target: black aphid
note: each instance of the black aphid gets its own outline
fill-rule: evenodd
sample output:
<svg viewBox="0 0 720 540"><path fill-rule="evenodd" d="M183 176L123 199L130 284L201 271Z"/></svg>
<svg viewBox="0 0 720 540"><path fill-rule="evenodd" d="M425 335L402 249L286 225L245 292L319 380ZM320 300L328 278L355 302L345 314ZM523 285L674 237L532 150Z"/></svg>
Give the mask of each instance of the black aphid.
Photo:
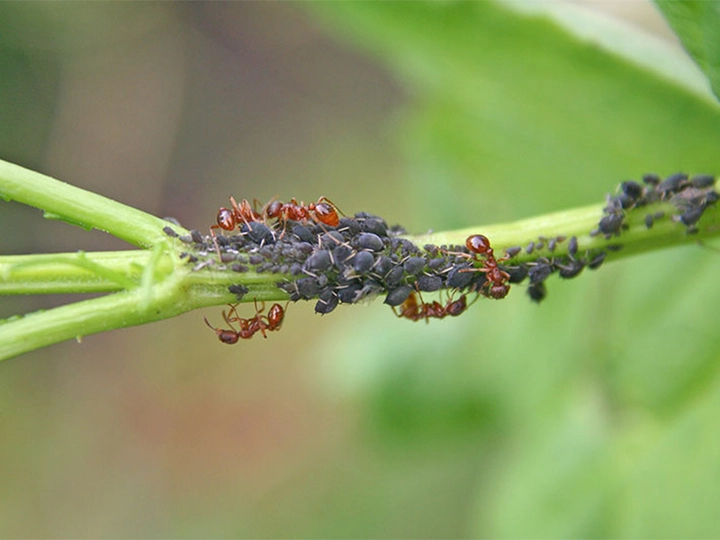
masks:
<svg viewBox="0 0 720 540"><path fill-rule="evenodd" d="M333 260L330 252L324 249L316 252L307 259L305 263L305 268L312 272L324 272L330 269L333 265Z"/></svg>
<svg viewBox="0 0 720 540"><path fill-rule="evenodd" d="M247 287L241 284L233 284L228 287L229 292L236 295L236 299L240 302L242 299L249 290Z"/></svg>
<svg viewBox="0 0 720 540"><path fill-rule="evenodd" d="M382 239L377 235L373 233L362 233L354 238L354 246L359 249L363 249L377 252L383 250L384 245Z"/></svg>
<svg viewBox="0 0 720 540"><path fill-rule="evenodd" d="M410 295L413 291L412 287L408 285L402 285L390 291L386 297L384 303L391 306L397 306L403 303Z"/></svg>
<svg viewBox="0 0 720 540"><path fill-rule="evenodd" d="M426 262L425 258L421 257L409 257L403 264L403 268L408 274L412 276L416 276L422 273L425 266Z"/></svg>
<svg viewBox="0 0 720 540"><path fill-rule="evenodd" d="M607 237L619 232L623 223L624 218L624 214L620 213L613 213L605 216L601 219L598 225L599 230Z"/></svg>
<svg viewBox="0 0 720 540"><path fill-rule="evenodd" d="M596 255L590 260L587 265L590 269L594 270L600 267L604 261L606 257L606 252L601 252Z"/></svg>
<svg viewBox="0 0 720 540"><path fill-rule="evenodd" d="M574 236L570 238L568 245L568 253L571 257L575 256L578 250L578 241L576 236Z"/></svg>
<svg viewBox="0 0 720 540"><path fill-rule="evenodd" d="M531 284L535 284L540 283L544 281L550 276L553 271L553 267L549 264L545 262L539 262L530 266L528 270L528 277Z"/></svg>
<svg viewBox="0 0 720 540"><path fill-rule="evenodd" d="M197 230L192 230L190 231L191 237L193 242L197 244L203 244L204 240L202 234Z"/></svg>
<svg viewBox="0 0 720 540"><path fill-rule="evenodd" d="M416 285L419 290L425 292L433 292L438 290L442 287L443 279L439 276L424 275L420 276L417 280Z"/></svg>
<svg viewBox="0 0 720 540"><path fill-rule="evenodd" d="M375 259L372 253L365 251L361 251L354 256L352 260L352 264L355 271L359 274L365 274L371 269L375 262Z"/></svg>
<svg viewBox="0 0 720 540"><path fill-rule="evenodd" d="M715 184L715 178L711 175L703 174L701 175L696 175L690 180L690 184L694 187L699 188L706 188L711 186Z"/></svg>
<svg viewBox="0 0 720 540"><path fill-rule="evenodd" d="M580 261L572 259L563 264L555 264L558 269L558 273L561 278L567 279L572 278L580 274L584 267L584 264Z"/></svg>
<svg viewBox="0 0 720 540"><path fill-rule="evenodd" d="M384 255L380 255L377 259L371 271L382 278L386 276L394 266L393 260Z"/></svg>
<svg viewBox="0 0 720 540"><path fill-rule="evenodd" d="M545 298L547 293L546 288L544 282L539 282L539 283L532 285L528 287L527 292L533 302L539 303Z"/></svg>
<svg viewBox="0 0 720 540"><path fill-rule="evenodd" d="M519 254L522 250L522 246L511 246L505 250L506 255L510 258L514 257Z"/></svg>
<svg viewBox="0 0 720 540"><path fill-rule="evenodd" d="M691 226L698 222L701 217L704 211L704 207L693 207L684 212L680 217L682 223L687 226Z"/></svg>
<svg viewBox="0 0 720 540"><path fill-rule="evenodd" d="M643 187L638 183L632 180L628 180L621 183L621 189L626 196L632 200L636 200L640 198L643 194Z"/></svg>
<svg viewBox="0 0 720 540"><path fill-rule="evenodd" d="M274 243L275 239L273 231L263 223L257 222L251 222L247 223L243 223L241 227L241 233L245 235L256 244L265 244Z"/></svg>
<svg viewBox="0 0 720 540"><path fill-rule="evenodd" d="M327 289L321 293L317 302L315 306L315 312L323 315L327 314L331 312L337 307L339 300L337 295L332 289Z"/></svg>
<svg viewBox="0 0 720 540"><path fill-rule="evenodd" d="M469 286L473 279L473 273L475 272L467 271L472 267L469 265L459 265L454 267L453 267L447 275L446 281L446 285L448 288L459 289L463 289Z"/></svg>

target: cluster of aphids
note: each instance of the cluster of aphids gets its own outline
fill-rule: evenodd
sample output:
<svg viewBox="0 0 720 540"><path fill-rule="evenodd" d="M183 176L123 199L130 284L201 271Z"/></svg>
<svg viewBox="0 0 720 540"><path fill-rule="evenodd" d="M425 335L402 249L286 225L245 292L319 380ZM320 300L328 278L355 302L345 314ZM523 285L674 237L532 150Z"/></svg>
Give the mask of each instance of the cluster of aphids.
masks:
<svg viewBox="0 0 720 540"><path fill-rule="evenodd" d="M276 285L289 295L291 301L316 299L315 311L323 315L331 312L341 303L351 304L382 294L398 316L415 321L459 315L468 308L467 293L474 293L498 300L508 295L510 275L500 268L488 239L481 235L472 235L463 246L418 246L398 236L405 231L399 227L389 227L383 218L362 212L350 217L341 215L333 203L322 196L318 202L306 205L293 199L289 204L273 201L259 209L244 199L240 204L231 198L231 208L221 208L208 237L194 230L188 237L180 237L191 249L181 255L198 270L209 267L242 273L252 269L256 272L288 275L292 277L279 279ZM273 304L267 314L256 305L256 315L247 319L239 317L234 304L222 314L228 329L216 328L206 321L223 343L232 343L280 328L286 310L279 304ZM448 290L446 302L425 303L420 294ZM239 283L228 288L240 300L248 289ZM168 226L167 235L176 236Z"/></svg>
<svg viewBox="0 0 720 540"><path fill-rule="evenodd" d="M630 180L621 183L618 195L608 197L603 217L595 230L591 234L602 234L607 238L620 234L628 226L625 222L627 212L640 207L659 202L670 202L676 209L676 213L670 216L661 211L644 214L645 226L650 229L657 220L667 217L686 226L688 235L698 232L696 225L708 207L718 202L720 196L714 188L716 179L710 175L698 175L691 177L684 173L675 173L664 179L655 174L644 174L641 183Z"/></svg>
<svg viewBox="0 0 720 540"><path fill-rule="evenodd" d="M469 236L464 245L427 245L420 247L401 237L405 231L399 226L389 227L382 218L361 211L351 217L343 215L329 199L322 197L315 203L305 204L293 199L287 204L274 200L261 207L244 200L239 204L231 197L231 208L221 208L208 236L193 230L190 236L180 238L190 249L181 255L197 270L208 267L233 271L278 274L277 286L287 293L291 301L316 300L315 311L322 315L330 313L341 303L353 304L381 294L398 317L416 321L458 316L469 307L468 294L502 300L508 293L512 284L528 281L527 293L533 301L540 302L546 295L545 280L554 273L565 279L576 277L586 267L596 270L608 255L603 249L582 250L576 236L539 237L525 246L510 247L497 259L488 238L479 234ZM662 180L655 175L644 175L642 184L632 181L622 182L618 195L609 197L598 227L590 235L602 234L608 239L623 233L627 212L657 202L670 202L677 211L668 216L656 212L645 215L645 225L649 228L659 219L668 218L684 224L692 232L705 209L720 198L714 188L715 178L705 175L692 177L679 173ZM222 314L228 329L217 328L206 322L222 342L230 344L281 328L287 305L273 304L266 314L256 303L254 317L241 318L233 304ZM444 292L444 301L424 301L422 293ZM249 291L243 284L228 287L239 300ZM518 262L523 252L534 257L531 262ZM620 249L623 245L615 243L604 246L606 250ZM167 235L178 236L168 226Z"/></svg>

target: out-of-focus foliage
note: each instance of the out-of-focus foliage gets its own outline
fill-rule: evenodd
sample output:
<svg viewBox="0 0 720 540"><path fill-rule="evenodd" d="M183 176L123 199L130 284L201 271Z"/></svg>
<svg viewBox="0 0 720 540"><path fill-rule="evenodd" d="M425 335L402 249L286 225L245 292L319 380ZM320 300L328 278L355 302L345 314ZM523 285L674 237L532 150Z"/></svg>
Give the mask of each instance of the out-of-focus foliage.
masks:
<svg viewBox="0 0 720 540"><path fill-rule="evenodd" d="M716 0L655 0L656 4L660 9L688 52L706 74L716 96L720 97L720 3Z"/></svg>
<svg viewBox="0 0 720 540"><path fill-rule="evenodd" d="M308 305L291 305L281 333L230 347L220 344L201 318L220 321L220 309L63 344L2 364L0 375L0 537L520 537L717 536L719 445L715 421L720 411L715 309L718 254L692 247L627 260L565 282L550 278L548 298L537 307L519 286L502 303L479 299L463 316L425 324L399 320L381 303L339 309L320 319ZM491 2L324 2L315 4L247 3L0 3L0 151L3 157L158 214L176 216L188 227L206 228L229 195L251 199L329 197L348 213L366 209L418 231L502 221L598 201L620 181L650 171L720 172L716 155L720 116L711 99L671 75L686 72L672 54L661 54L665 72L608 54L597 39L580 38L581 30L606 28L593 18L577 19L572 36L530 1L520 13ZM42 220L35 211L5 203L0 214L3 252L110 249L107 238ZM642 56L646 39L631 30L634 41L613 33L610 41ZM2 301L3 315L31 310L25 298Z"/></svg>
<svg viewBox="0 0 720 540"><path fill-rule="evenodd" d="M392 441L412 456L445 448L475 448L476 502L467 515L470 536L504 537L714 536L720 533L713 509L720 503L720 488L714 484L720 449L712 421L720 413L718 363L719 349L712 312L720 294L714 278L718 259L715 253L689 249L641 257L567 283L551 280L549 297L540 307L531 305L519 289L504 303L479 302L461 319L388 330L386 321L374 320L337 337L334 349L348 349L341 359L333 358L339 382L369 396L370 421L385 444ZM543 13L520 13L492 3L353 3L316 3L317 11L332 30L386 63L414 98L401 125L414 173L409 191L422 216L434 216L440 227L514 218L534 212L596 201L620 181L652 171L667 174L679 170L719 172L715 142L720 134L720 111L714 102L645 65L635 65L565 31ZM701 492L703 504L690 502Z"/></svg>

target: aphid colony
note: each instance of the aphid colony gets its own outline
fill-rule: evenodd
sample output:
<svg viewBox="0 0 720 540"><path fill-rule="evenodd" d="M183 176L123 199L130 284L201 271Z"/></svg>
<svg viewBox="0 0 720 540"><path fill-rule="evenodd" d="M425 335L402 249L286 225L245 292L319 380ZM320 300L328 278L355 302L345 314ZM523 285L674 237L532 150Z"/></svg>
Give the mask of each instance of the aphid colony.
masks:
<svg viewBox="0 0 720 540"><path fill-rule="evenodd" d="M288 204L273 200L261 208L243 199L239 204L231 197L231 208L221 208L207 237L194 230L190 236L178 238L190 248L181 255L198 271L208 267L232 271L281 274L276 285L288 294L290 301L316 300L315 311L322 315L330 313L341 303L352 304L381 294L398 317L416 321L460 315L480 296L495 299L506 298L512 284L528 280L527 292L532 301L539 302L546 296L545 280L554 273L565 279L576 277L585 267L596 269L604 262L607 252L599 250L582 250L576 236L539 237L525 246L508 247L501 258L497 259L488 238L480 234L470 235L463 246L417 246L401 236L405 231L399 226L389 227L382 218L361 211L352 217L343 216L329 199L322 197L317 202L306 205L292 198ZM696 224L707 207L717 202L720 197L714 189L714 178L706 175L692 177L679 173L662 180L654 174L643 177L643 185L633 181L622 182L617 196L609 196L599 225L590 235L603 234L607 240L623 233L627 211L655 202L669 202L678 210L667 218L686 225L688 233L696 231ZM287 305L273 304L265 315L265 305L255 303L255 316L241 318L233 304L222 314L228 329L217 328L205 321L223 343L232 344L260 333L264 336L281 328ZM445 301L424 302L422 292L445 291ZM645 226L649 228L666 214L657 212L645 215ZM228 288L240 301L248 289L240 283ZM535 255L530 262L518 262L513 260L531 254ZM623 245L617 243L604 246L608 250L621 249ZM165 228L167 235L177 236L169 226Z"/></svg>
<svg viewBox="0 0 720 540"><path fill-rule="evenodd" d="M675 207L676 213L670 216L661 211L645 214L644 223L647 228L652 228L655 222L666 217L686 226L688 235L699 232L696 225L708 207L718 202L720 195L714 188L715 178L710 175L698 175L691 177L684 173L679 172L669 176L663 180L656 174L645 174L641 183L631 180L620 183L619 194L607 197L607 204L604 210L604 214L596 229L590 233L594 235L601 234L608 238L618 235L627 227L625 220L628 211L657 202L668 202Z"/></svg>

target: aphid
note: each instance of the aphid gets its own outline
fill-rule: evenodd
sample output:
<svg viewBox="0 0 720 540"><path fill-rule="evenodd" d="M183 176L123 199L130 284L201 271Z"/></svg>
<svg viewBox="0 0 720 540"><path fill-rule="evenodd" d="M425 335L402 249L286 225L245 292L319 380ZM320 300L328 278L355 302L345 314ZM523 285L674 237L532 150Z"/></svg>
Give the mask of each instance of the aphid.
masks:
<svg viewBox="0 0 720 540"><path fill-rule="evenodd" d="M561 278L565 279L569 279L574 277L581 273L585 265L580 261L574 259L570 259L566 264L558 264L554 265L558 268L558 273Z"/></svg>
<svg viewBox="0 0 720 540"><path fill-rule="evenodd" d="M634 201L641 197L643 193L643 189L641 185L634 181L630 180L621 183L620 187L623 192L626 196Z"/></svg>
<svg viewBox="0 0 720 540"><path fill-rule="evenodd" d="M576 236L574 236L570 238L568 245L568 253L571 257L575 256L578 250L578 241Z"/></svg>
<svg viewBox="0 0 720 540"><path fill-rule="evenodd" d="M622 226L624 218L624 213L612 213L603 217L600 221L598 225L599 230L607 237L611 236L619 232Z"/></svg>
<svg viewBox="0 0 720 540"><path fill-rule="evenodd" d="M358 295L361 289L362 289L362 285L358 283L352 283L348 285L344 286L336 290L338 297L339 301L343 303L355 303L358 299Z"/></svg>
<svg viewBox="0 0 720 540"><path fill-rule="evenodd" d="M421 257L410 257L403 263L403 267L405 271L410 275L415 276L421 274L425 266L426 262L425 258Z"/></svg>
<svg viewBox="0 0 720 540"><path fill-rule="evenodd" d="M317 302L315 306L315 312L324 315L329 313L333 311L337 306L339 301L338 296L332 289L327 289L321 293Z"/></svg>
<svg viewBox="0 0 720 540"><path fill-rule="evenodd" d="M240 301L249 290L247 287L241 284L233 284L228 287L229 292L236 295L238 301Z"/></svg>
<svg viewBox="0 0 720 540"><path fill-rule="evenodd" d="M702 175L697 175L693 177L690 181L691 185L697 188L705 188L714 185L715 181L714 176L705 174L700 174Z"/></svg>
<svg viewBox="0 0 720 540"><path fill-rule="evenodd" d="M385 275L384 282L388 288L394 287L400 284L403 279L405 272L401 266L396 266Z"/></svg>
<svg viewBox="0 0 720 540"><path fill-rule="evenodd" d="M409 285L402 285L394 289L389 292L384 301L385 304L392 306L397 306L403 304L413 292L413 288Z"/></svg>
<svg viewBox="0 0 720 540"><path fill-rule="evenodd" d="M275 239L275 236L272 230L264 224L260 222L250 222L241 224L241 234L245 235L256 244L261 245L269 243L274 243Z"/></svg>
<svg viewBox="0 0 720 540"><path fill-rule="evenodd" d="M383 278L393 269L394 263L391 258L384 255L380 255L377 259L372 269L374 274L379 277Z"/></svg>
<svg viewBox="0 0 720 540"><path fill-rule="evenodd" d="M377 235L373 233L361 233L353 239L353 245L359 249L362 249L377 252L383 250L384 246L382 239Z"/></svg>
<svg viewBox="0 0 720 540"><path fill-rule="evenodd" d="M549 264L545 262L539 261L531 266L528 271L528 276L531 284L536 284L545 281L551 274L554 268Z"/></svg>
<svg viewBox="0 0 720 540"><path fill-rule="evenodd" d="M459 265L452 268L448 274L446 280L446 287L453 289L462 289L468 287L472 281L473 278L473 274L467 271L468 266L461 266Z"/></svg>
<svg viewBox="0 0 720 540"><path fill-rule="evenodd" d="M319 250L308 258L305 263L305 268L314 272L323 272L329 270L333 265L333 261L331 253L326 250Z"/></svg>
<svg viewBox="0 0 720 540"><path fill-rule="evenodd" d="M200 232L194 229L190 231L191 235L192 241L197 244L204 244L204 240Z"/></svg>
<svg viewBox="0 0 720 540"><path fill-rule="evenodd" d="M505 251L505 258L509 259L510 258L514 257L519 254L522 250L522 246L514 246L507 248Z"/></svg>
<svg viewBox="0 0 720 540"><path fill-rule="evenodd" d="M537 303L541 302L545 298L547 293L545 283L541 282L528 287L527 292L531 300Z"/></svg>
<svg viewBox="0 0 720 540"><path fill-rule="evenodd" d="M680 190L688 179L688 175L684 173L679 172L669 176L657 186L658 193L659 191L662 197L670 193L674 193Z"/></svg>
<svg viewBox="0 0 720 540"><path fill-rule="evenodd" d="M652 186L657 186L660 182L661 181L660 177L656 174L652 173L648 173L648 174L643 175L642 179L645 184Z"/></svg>
<svg viewBox="0 0 720 540"><path fill-rule="evenodd" d="M649 229L653 227L654 223L654 219L652 214L647 214L644 219L645 225L647 229Z"/></svg>
<svg viewBox="0 0 720 540"><path fill-rule="evenodd" d="M363 274L368 272L373 266L375 262L375 259L371 252L365 251L361 251L354 256L352 260L352 265L355 271L359 274Z"/></svg>
<svg viewBox="0 0 720 540"><path fill-rule="evenodd" d="M606 253L604 252L600 252L591 259L587 266L591 269L594 270L600 267L604 261L606 257Z"/></svg>
<svg viewBox="0 0 720 540"><path fill-rule="evenodd" d="M530 254L534 251L535 247L535 243L531 241L527 246L525 249L525 253Z"/></svg>
<svg viewBox="0 0 720 540"><path fill-rule="evenodd" d="M700 206L698 207L693 207L685 211L680 217L680 221L685 225L689 227L696 224L699 220L704 212L704 206Z"/></svg>
<svg viewBox="0 0 720 540"><path fill-rule="evenodd" d="M179 236L178 233L168 226L163 227L163 232L168 236L173 238L177 238Z"/></svg>
<svg viewBox="0 0 720 540"><path fill-rule="evenodd" d="M416 286L420 291L429 292L433 292L438 290L442 287L443 279L439 276L432 276L423 274L418 278L416 282Z"/></svg>

